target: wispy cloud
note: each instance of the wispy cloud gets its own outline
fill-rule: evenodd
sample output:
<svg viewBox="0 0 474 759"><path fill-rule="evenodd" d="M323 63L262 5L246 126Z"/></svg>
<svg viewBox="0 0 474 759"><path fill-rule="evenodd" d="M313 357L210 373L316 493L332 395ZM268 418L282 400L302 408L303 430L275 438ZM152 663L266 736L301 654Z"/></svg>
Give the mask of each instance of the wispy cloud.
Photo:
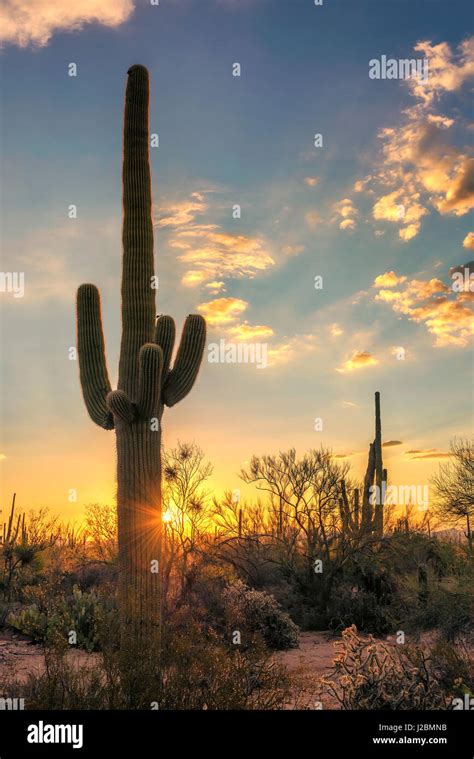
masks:
<svg viewBox="0 0 474 759"><path fill-rule="evenodd" d="M412 459L439 459L448 458L453 455L448 452L439 451L436 449L414 449L403 452L408 456Z"/></svg>
<svg viewBox="0 0 474 759"><path fill-rule="evenodd" d="M205 192L195 192L185 201L165 206L158 216L155 224L168 233L168 245L179 251L178 259L189 267L182 277L182 282L185 286L194 287L207 282L220 281L231 278L251 278L275 265L275 261L268 251L268 244L262 237L239 234L227 231L218 223L203 223L199 219L203 214L212 212Z"/></svg>
<svg viewBox="0 0 474 759"><path fill-rule="evenodd" d="M342 373L346 373L365 368L377 365L379 362L369 351L355 351L343 364L342 366L336 369L337 372Z"/></svg>

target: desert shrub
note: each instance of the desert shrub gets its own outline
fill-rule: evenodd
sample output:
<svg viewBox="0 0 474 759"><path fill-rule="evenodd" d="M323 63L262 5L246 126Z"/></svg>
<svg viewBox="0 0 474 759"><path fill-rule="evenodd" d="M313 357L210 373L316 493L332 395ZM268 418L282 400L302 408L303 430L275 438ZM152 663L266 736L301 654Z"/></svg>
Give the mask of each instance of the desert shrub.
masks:
<svg viewBox="0 0 474 759"><path fill-rule="evenodd" d="M352 586L345 585L338 588L331 597L327 614L327 621L329 629L336 630L342 630L353 624L361 631L381 635L388 633L393 629L393 619L391 615L390 605L381 605L375 593L361 590L354 590Z"/></svg>
<svg viewBox="0 0 474 759"><path fill-rule="evenodd" d="M30 674L26 683L9 681L0 683L0 694L14 693L25 699L27 709L156 709L165 710L281 709L288 697L288 685L283 668L275 662L257 640L243 653L238 647L226 645L216 634L196 624L191 624L185 632L171 626L167 631L163 646L160 666L144 646L139 652L131 649L120 651L118 645L118 626L108 627L106 637L101 639L101 651L89 665L78 668L66 655L62 642L47 647L45 672Z"/></svg>
<svg viewBox="0 0 474 759"><path fill-rule="evenodd" d="M472 635L474 630L474 593L468 582L464 582L461 580L452 586L434 585L430 587L427 599L425 604L419 604L417 596L417 589L414 583L407 583L403 599L403 607L400 612L406 629L415 630L424 630L439 629L443 637L452 642L466 636Z"/></svg>
<svg viewBox="0 0 474 759"><path fill-rule="evenodd" d="M436 643L432 651L432 657L435 664L436 673L439 684L446 692L453 694L453 697L463 697L466 693L470 695L474 695L474 660L469 648L464 642L458 642L455 647L451 642L441 637Z"/></svg>
<svg viewBox="0 0 474 759"><path fill-rule="evenodd" d="M399 647L393 649L382 643L376 643L371 635L367 640L360 637L355 626L351 626L342 632L342 640L334 644L342 650L334 661L334 673L336 680L323 678L322 682L337 699L343 709L364 710L423 710L447 708L449 695L440 686L430 658L420 647Z"/></svg>
<svg viewBox="0 0 474 759"><path fill-rule="evenodd" d="M99 645L97 626L98 621L105 613L109 616L114 613L114 599L106 599L95 592L82 592L76 585L70 594L57 597L40 597L36 594L39 603L34 603L25 609L11 614L8 618L8 624L18 631L30 637L36 642L47 642L61 634L66 640L70 631L75 631L77 638L77 646L88 651L98 650Z"/></svg>
<svg viewBox="0 0 474 759"><path fill-rule="evenodd" d="M298 647L298 628L286 613L282 609L274 597L265 592L251 589L240 581L238 581L224 589L223 596L226 618L233 630L237 629L261 634L266 644L271 648L283 650Z"/></svg>

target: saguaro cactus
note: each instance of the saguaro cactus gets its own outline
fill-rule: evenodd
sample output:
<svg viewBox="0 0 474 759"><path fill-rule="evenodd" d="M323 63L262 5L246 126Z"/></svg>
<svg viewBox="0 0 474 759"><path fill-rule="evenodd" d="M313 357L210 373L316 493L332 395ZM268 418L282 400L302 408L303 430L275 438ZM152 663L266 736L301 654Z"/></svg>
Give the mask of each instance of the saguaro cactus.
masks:
<svg viewBox="0 0 474 759"><path fill-rule="evenodd" d="M149 79L147 69L139 64L129 68L125 102L123 172L122 336L119 365L118 390L111 390L106 361L99 291L93 284L80 285L77 297L77 336L81 384L86 407L93 422L108 430L115 429L117 444L117 493L119 560L119 603L123 641L159 640L161 617L160 577L161 531L161 419L164 406L173 406L189 393L197 376L205 343L206 323L200 315L187 316L173 368L170 364L175 336L175 323L169 315L156 318L154 279L153 230L151 214L151 181L149 161Z"/></svg>
<svg viewBox="0 0 474 759"><path fill-rule="evenodd" d="M387 470L383 468L380 399L380 392L375 392L375 438L369 447L368 462L364 482L362 508L362 529L366 532L374 532L376 536L382 537L384 528L384 497L388 477ZM374 494L373 490L375 477L376 489Z"/></svg>

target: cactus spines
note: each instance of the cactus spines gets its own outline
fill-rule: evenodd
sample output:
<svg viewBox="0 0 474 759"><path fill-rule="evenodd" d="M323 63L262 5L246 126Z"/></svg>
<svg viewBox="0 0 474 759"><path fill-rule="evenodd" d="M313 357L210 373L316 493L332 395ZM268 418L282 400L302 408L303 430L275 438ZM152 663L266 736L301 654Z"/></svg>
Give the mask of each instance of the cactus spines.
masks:
<svg viewBox="0 0 474 759"><path fill-rule="evenodd" d="M149 160L149 79L146 67L136 65L129 68L125 102L123 170L122 334L119 365L118 390L112 390L108 376L103 335L99 292L94 285L86 284L79 288L77 300L77 324L80 379L86 407L93 422L106 429L115 429L117 441L117 498L119 554L119 603L123 641L159 641L161 617L160 580L161 537L161 421L164 405L171 406L183 399L191 390L198 373L205 344L206 328L204 319L196 314L187 317L174 366L170 369L176 326L170 316L155 317L154 267L151 180Z"/></svg>

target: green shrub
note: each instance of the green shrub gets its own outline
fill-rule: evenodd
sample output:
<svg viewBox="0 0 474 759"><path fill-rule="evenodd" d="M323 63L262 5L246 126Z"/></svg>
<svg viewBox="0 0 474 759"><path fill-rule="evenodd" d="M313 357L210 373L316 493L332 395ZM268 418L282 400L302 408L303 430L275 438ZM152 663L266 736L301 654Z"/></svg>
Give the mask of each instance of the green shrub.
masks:
<svg viewBox="0 0 474 759"><path fill-rule="evenodd" d="M97 632L97 622L105 614L110 615L114 613L114 600L110 599L106 601L94 591L88 592L83 592L75 585L71 594L57 598L42 598L41 603L34 603L26 609L10 614L8 624L18 631L30 637L36 642L48 642L61 635L67 640L71 631L76 632L77 646L90 652L98 649L99 643Z"/></svg>
<svg viewBox="0 0 474 759"><path fill-rule="evenodd" d="M227 587L223 592L223 596L226 618L229 626L234 630L244 631L261 634L267 646L274 649L283 650L298 647L298 641L299 629L282 609L273 596L265 592L253 590L240 581Z"/></svg>

